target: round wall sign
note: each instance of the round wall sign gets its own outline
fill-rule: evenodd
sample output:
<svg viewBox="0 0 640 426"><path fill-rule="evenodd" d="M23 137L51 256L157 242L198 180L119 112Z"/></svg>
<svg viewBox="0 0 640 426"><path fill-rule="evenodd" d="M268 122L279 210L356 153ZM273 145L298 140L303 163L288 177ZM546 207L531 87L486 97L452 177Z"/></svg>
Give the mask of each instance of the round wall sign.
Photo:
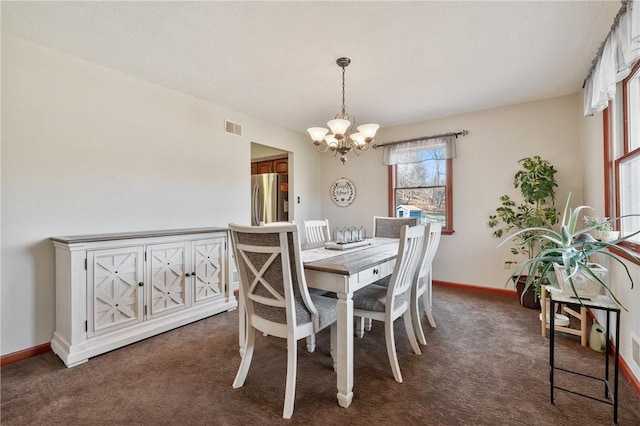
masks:
<svg viewBox="0 0 640 426"><path fill-rule="evenodd" d="M346 207L353 203L356 196L356 189L354 184L348 179L344 178L340 178L335 181L332 185L330 191L330 195L333 203L340 207Z"/></svg>

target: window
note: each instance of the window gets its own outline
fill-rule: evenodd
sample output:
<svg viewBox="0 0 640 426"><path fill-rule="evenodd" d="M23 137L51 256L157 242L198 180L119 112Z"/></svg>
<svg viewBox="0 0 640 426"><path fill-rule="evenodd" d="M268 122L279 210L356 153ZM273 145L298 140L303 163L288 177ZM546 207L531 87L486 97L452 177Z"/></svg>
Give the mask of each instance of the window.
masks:
<svg viewBox="0 0 640 426"><path fill-rule="evenodd" d="M611 102L607 113L604 114L605 124L605 188L608 192L607 199L607 215L611 217L625 216L631 214L640 214L640 60L633 68L629 76L617 86L623 94ZM640 216L623 218L616 224L622 236L630 234L640 229ZM634 250L640 251L640 235L631 238L628 243L621 243Z"/></svg>
<svg viewBox="0 0 640 426"><path fill-rule="evenodd" d="M451 180L452 172L452 159L447 157L447 147L436 146L431 148L414 151L413 162L390 165L390 216L403 217L421 217L420 223L438 222L443 224L443 233L453 233L452 212Z"/></svg>

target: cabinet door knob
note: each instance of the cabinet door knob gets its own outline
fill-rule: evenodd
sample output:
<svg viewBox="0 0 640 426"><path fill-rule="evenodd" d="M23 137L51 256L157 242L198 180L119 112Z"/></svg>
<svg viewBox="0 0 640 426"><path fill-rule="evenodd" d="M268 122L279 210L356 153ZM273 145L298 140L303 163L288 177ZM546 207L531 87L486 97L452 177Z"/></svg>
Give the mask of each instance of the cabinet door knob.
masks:
<svg viewBox="0 0 640 426"><path fill-rule="evenodd" d="M141 287L145 284L143 282L139 282L138 285L139 286Z"/></svg>
<svg viewBox="0 0 640 426"><path fill-rule="evenodd" d="M190 276L190 273L186 273L185 276L188 277Z"/></svg>
<svg viewBox="0 0 640 426"><path fill-rule="evenodd" d="M195 277L196 277L196 272L192 272L192 276Z"/></svg>
<svg viewBox="0 0 640 426"><path fill-rule="evenodd" d="M373 269L373 274L378 274L379 273L378 269Z"/></svg>

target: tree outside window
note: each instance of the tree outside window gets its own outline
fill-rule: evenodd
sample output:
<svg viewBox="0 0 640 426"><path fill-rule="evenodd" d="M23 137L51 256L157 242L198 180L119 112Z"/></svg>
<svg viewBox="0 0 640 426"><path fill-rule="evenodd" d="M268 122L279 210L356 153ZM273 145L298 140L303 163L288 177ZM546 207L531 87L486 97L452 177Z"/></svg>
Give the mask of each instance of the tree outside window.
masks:
<svg viewBox="0 0 640 426"><path fill-rule="evenodd" d="M445 148L424 149L417 153L419 157L416 162L391 166L394 183L393 187L391 205L395 216L401 217L405 216L420 217L420 223L435 222L443 224L443 232L452 232L451 203L450 187L451 177L451 159L446 159Z"/></svg>

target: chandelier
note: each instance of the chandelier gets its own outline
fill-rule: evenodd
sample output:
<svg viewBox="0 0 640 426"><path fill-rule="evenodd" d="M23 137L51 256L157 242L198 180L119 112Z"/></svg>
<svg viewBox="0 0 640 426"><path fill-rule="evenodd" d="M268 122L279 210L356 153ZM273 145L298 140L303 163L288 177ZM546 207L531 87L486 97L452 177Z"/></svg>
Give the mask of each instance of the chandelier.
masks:
<svg viewBox="0 0 640 426"><path fill-rule="evenodd" d="M332 119L327 122L328 129L321 127L312 127L307 130L318 152L324 153L330 150L334 155L341 154L340 159L344 165L347 160L347 154L352 151L357 155L359 151L363 151L367 150L374 139L376 133L380 126L374 123L361 125L357 127L357 132L351 133L356 123L355 117L347 114L345 103L345 68L350 64L351 60L346 57L342 57L336 60L337 65L342 68L342 107L341 112Z"/></svg>

